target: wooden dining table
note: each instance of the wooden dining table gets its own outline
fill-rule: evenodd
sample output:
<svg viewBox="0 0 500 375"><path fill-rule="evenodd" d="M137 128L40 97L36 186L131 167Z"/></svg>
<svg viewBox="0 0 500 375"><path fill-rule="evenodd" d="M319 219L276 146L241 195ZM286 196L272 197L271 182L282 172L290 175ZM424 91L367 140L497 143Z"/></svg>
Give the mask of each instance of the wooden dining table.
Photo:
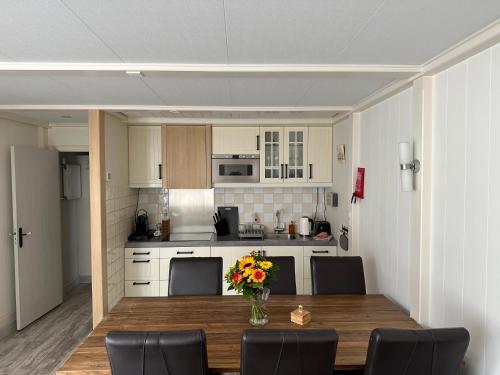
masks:
<svg viewBox="0 0 500 375"><path fill-rule="evenodd" d="M240 372L240 343L243 330L256 328L273 329L336 329L339 339L335 365L335 369L360 369L364 367L370 334L373 329L379 327L388 327L417 329L421 327L402 309L383 295L362 295L284 296L270 296L267 306L269 323L263 327L254 327L249 324L250 302L239 296L130 298L123 298L55 373L59 375L70 375L111 374L110 368L104 341L106 334L111 331L158 331L203 329L206 334L209 369L215 372ZM300 305L313 314L311 322L303 326L290 322L290 313Z"/></svg>

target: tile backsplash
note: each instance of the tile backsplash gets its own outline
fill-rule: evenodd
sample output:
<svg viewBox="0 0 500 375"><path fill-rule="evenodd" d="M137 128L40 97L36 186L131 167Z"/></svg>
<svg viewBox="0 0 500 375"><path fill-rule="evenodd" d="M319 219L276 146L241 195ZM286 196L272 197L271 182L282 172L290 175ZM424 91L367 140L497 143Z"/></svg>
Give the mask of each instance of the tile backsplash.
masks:
<svg viewBox="0 0 500 375"><path fill-rule="evenodd" d="M264 224L266 232L272 232L274 226L276 221L276 211L280 209L281 217L281 221L288 225L292 220L297 223L298 219L303 216L314 217L315 211L318 219L322 219L324 210L323 197L324 189L292 187L282 188L257 188L215 188L215 207L224 206L237 206L239 211L240 223L251 223L256 214L260 220L260 224ZM319 200L316 211L317 193L318 190Z"/></svg>

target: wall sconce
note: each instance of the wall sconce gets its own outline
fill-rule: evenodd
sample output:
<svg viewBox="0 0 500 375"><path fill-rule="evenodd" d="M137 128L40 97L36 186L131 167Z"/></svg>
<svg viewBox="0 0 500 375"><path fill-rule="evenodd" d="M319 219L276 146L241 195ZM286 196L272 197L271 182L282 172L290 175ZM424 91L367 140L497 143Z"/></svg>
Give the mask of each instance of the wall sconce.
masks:
<svg viewBox="0 0 500 375"><path fill-rule="evenodd" d="M401 190L404 192L413 191L413 175L419 172L420 168L420 164L419 160L413 159L410 149L410 144L407 142L400 142L399 145L399 157L401 177Z"/></svg>

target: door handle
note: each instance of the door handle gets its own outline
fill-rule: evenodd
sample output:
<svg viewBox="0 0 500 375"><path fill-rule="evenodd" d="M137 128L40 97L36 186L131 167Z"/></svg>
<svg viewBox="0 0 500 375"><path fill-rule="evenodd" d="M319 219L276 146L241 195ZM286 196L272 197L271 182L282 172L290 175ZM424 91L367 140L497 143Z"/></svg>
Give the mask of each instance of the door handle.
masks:
<svg viewBox="0 0 500 375"><path fill-rule="evenodd" d="M288 164L285 164L285 177L283 178L288 179Z"/></svg>
<svg viewBox="0 0 500 375"><path fill-rule="evenodd" d="M321 251L317 250L313 250L312 253L315 254L326 254L330 252L327 250L323 250Z"/></svg>
<svg viewBox="0 0 500 375"><path fill-rule="evenodd" d="M23 233L22 227L19 227L18 231L19 235L18 238L19 244L18 244L20 249L21 248L23 247L23 238L24 236L28 236L32 234L31 230L30 232Z"/></svg>
<svg viewBox="0 0 500 375"><path fill-rule="evenodd" d="M160 164L158 165L159 169L159 178L161 181L162 177L162 164Z"/></svg>
<svg viewBox="0 0 500 375"><path fill-rule="evenodd" d="M133 252L133 255L150 255L150 252Z"/></svg>
<svg viewBox="0 0 500 375"><path fill-rule="evenodd" d="M309 164L309 179L312 179L312 164Z"/></svg>
<svg viewBox="0 0 500 375"><path fill-rule="evenodd" d="M257 135L256 138L256 150L259 151L260 149L260 135Z"/></svg>
<svg viewBox="0 0 500 375"><path fill-rule="evenodd" d="M149 260L133 260L133 263L148 263L151 261Z"/></svg>
<svg viewBox="0 0 500 375"><path fill-rule="evenodd" d="M178 256L179 255L186 254L192 254L195 252L193 251L177 251Z"/></svg>
<svg viewBox="0 0 500 375"><path fill-rule="evenodd" d="M284 164L281 164L281 179L284 179Z"/></svg>
<svg viewBox="0 0 500 375"><path fill-rule="evenodd" d="M150 282L133 282L134 287L135 286L140 285L150 285Z"/></svg>

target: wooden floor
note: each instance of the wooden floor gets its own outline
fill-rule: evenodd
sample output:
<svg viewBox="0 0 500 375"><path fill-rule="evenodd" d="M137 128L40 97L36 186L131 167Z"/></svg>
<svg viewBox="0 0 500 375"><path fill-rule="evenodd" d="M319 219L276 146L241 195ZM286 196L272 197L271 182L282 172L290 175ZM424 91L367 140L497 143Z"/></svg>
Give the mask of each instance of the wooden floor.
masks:
<svg viewBox="0 0 500 375"><path fill-rule="evenodd" d="M30 374L43 375L54 374L56 369L83 340L91 330L91 291L90 284L83 284L72 292L64 303L21 331L0 341L0 375L17 375Z"/></svg>

